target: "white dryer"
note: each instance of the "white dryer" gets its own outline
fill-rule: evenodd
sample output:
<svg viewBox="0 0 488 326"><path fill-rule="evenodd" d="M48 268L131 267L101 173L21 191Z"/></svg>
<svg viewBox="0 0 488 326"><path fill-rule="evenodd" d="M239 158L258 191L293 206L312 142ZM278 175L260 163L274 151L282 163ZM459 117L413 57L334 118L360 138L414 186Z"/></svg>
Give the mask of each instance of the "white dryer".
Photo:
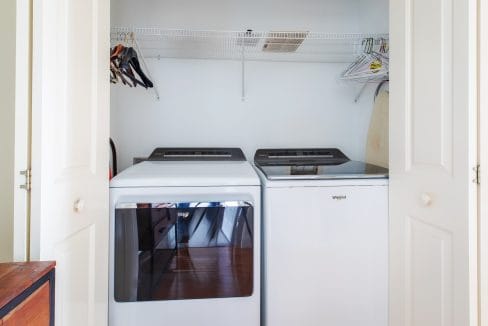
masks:
<svg viewBox="0 0 488 326"><path fill-rule="evenodd" d="M255 164L263 183L263 244L264 248L263 307L262 311L264 326L294 326L298 325L317 326L388 326L388 170L379 167L349 160L342 152L336 149L275 149L256 151Z"/></svg>
<svg viewBox="0 0 488 326"><path fill-rule="evenodd" d="M154 151L149 160L130 167L114 178L110 184L110 247L109 326L154 326L167 325L190 326L226 326L231 325L258 326L260 322L260 181L253 168L245 159L241 149L189 149L161 148Z"/></svg>

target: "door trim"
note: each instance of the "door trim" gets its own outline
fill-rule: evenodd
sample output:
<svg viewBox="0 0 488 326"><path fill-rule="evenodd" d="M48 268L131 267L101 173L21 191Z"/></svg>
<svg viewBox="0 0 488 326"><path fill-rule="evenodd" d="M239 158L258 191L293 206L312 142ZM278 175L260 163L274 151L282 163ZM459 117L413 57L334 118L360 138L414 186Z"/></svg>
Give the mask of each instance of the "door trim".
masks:
<svg viewBox="0 0 488 326"><path fill-rule="evenodd" d="M479 76L478 97L479 131L478 135L479 139L479 160L481 167L481 173L479 190L478 194L479 210L478 216L479 236L479 315L480 326L488 326L488 175L487 171L488 163L488 95L486 91L488 87L488 3L484 0L478 0L478 35L479 57L478 66Z"/></svg>
<svg viewBox="0 0 488 326"><path fill-rule="evenodd" d="M14 202L13 241L13 257L14 261L27 261L31 258L29 257L30 237L29 232L30 226L30 193L19 186L25 183L25 176L21 175L19 171L24 171L30 169L31 136L32 78L32 0L16 0L16 52L15 95L15 143L14 166Z"/></svg>

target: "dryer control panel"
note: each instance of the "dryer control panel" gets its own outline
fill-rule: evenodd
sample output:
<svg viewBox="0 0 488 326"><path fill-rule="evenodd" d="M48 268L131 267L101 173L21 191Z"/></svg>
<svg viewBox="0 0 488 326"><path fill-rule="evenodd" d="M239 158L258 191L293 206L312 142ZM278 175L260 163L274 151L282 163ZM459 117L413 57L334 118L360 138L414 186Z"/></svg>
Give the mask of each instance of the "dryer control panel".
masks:
<svg viewBox="0 0 488 326"><path fill-rule="evenodd" d="M156 148L152 153L148 159L150 161L246 161L244 154L240 148Z"/></svg>

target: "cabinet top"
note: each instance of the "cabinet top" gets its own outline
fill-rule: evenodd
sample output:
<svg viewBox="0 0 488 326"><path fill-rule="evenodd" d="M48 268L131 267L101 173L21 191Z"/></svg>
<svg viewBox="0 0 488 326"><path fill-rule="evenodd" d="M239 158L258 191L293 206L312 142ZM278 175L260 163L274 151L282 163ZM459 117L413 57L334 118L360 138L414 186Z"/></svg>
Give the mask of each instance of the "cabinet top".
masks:
<svg viewBox="0 0 488 326"><path fill-rule="evenodd" d="M31 286L37 281L51 271L56 266L55 262L49 261L47 262L33 262L11 263L0 263L0 308L3 307Z"/></svg>

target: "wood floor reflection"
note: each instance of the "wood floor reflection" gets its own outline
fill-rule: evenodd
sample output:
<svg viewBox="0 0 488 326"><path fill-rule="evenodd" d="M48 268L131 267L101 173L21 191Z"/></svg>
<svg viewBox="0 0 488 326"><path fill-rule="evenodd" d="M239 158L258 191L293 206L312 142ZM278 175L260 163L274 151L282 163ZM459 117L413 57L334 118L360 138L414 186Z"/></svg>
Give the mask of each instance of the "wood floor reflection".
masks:
<svg viewBox="0 0 488 326"><path fill-rule="evenodd" d="M152 300L165 300L211 298L237 297L253 295L253 253L251 248L214 247L212 248L185 248L176 250L176 254L171 259L152 292Z"/></svg>

